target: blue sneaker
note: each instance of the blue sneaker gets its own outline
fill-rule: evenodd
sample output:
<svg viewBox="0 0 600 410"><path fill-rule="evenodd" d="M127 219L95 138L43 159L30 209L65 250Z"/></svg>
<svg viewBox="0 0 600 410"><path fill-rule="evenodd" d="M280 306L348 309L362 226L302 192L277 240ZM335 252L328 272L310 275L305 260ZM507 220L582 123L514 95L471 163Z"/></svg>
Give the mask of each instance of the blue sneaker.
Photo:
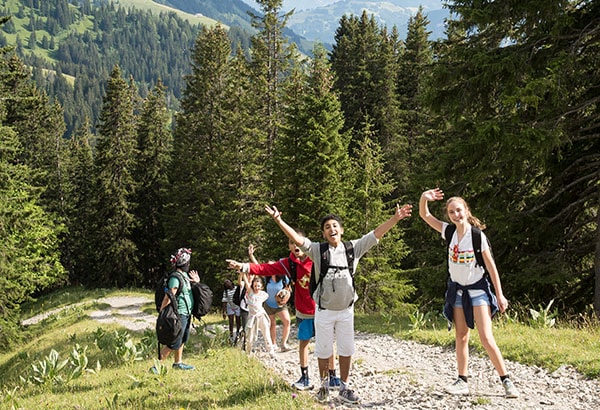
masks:
<svg viewBox="0 0 600 410"><path fill-rule="evenodd" d="M173 369L186 370L193 370L195 369L194 366L185 364L183 363L173 363Z"/></svg>
<svg viewBox="0 0 600 410"><path fill-rule="evenodd" d="M310 383L309 377L303 375L297 382L293 383L293 387L294 387L298 390L302 391L309 390L313 389L314 386Z"/></svg>
<svg viewBox="0 0 600 410"><path fill-rule="evenodd" d="M330 390L339 390L341 385L341 382L339 377L334 376L330 376L328 386Z"/></svg>

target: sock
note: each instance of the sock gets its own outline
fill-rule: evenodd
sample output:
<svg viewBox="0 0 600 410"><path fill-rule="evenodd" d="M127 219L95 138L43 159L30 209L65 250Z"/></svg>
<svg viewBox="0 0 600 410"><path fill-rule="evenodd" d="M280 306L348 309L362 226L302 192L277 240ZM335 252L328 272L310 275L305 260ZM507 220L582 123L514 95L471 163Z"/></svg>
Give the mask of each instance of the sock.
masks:
<svg viewBox="0 0 600 410"><path fill-rule="evenodd" d="M500 376L500 379L502 383L505 380L510 378L511 377L507 374L508 375Z"/></svg>
<svg viewBox="0 0 600 410"><path fill-rule="evenodd" d="M346 389L347 387L347 382L344 382L344 381L340 379L340 392Z"/></svg>
<svg viewBox="0 0 600 410"><path fill-rule="evenodd" d="M329 374L329 377L336 377L336 373L335 369L330 369L328 370Z"/></svg>
<svg viewBox="0 0 600 410"><path fill-rule="evenodd" d="M459 375L458 378L462 380L466 383L468 382L467 377L468 376Z"/></svg>
<svg viewBox="0 0 600 410"><path fill-rule="evenodd" d="M308 378L309 376L308 371L308 367L301 367L301 372L302 376Z"/></svg>

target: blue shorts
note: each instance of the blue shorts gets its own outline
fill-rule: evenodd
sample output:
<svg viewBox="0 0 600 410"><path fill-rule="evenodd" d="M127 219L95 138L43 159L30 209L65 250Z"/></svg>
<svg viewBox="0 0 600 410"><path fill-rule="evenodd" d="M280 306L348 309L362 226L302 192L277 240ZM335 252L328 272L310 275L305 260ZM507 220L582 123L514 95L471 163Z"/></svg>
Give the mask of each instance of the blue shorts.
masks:
<svg viewBox="0 0 600 410"><path fill-rule="evenodd" d="M485 293L475 296L471 296L472 306L490 306L491 304L488 297L486 293ZM454 305L454 307L458 308L462 308L462 295L457 294L456 299Z"/></svg>
<svg viewBox="0 0 600 410"><path fill-rule="evenodd" d="M297 325L298 329L297 336L298 340L310 340L315 334L314 319L308 319L296 318Z"/></svg>
<svg viewBox="0 0 600 410"><path fill-rule="evenodd" d="M180 314L181 321L183 330L180 335L175 341L172 345L168 346L171 350L175 350L179 349L182 345L186 343L188 339L191 322L191 315L186 315Z"/></svg>

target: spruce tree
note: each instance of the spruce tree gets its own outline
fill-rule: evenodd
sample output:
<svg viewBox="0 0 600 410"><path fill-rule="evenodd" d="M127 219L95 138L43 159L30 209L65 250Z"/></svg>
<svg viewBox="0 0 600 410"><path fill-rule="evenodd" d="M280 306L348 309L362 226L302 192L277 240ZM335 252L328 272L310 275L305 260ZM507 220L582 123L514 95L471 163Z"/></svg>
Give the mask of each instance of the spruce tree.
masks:
<svg viewBox="0 0 600 410"><path fill-rule="evenodd" d="M253 82L256 86L255 90L257 99L261 102L258 113L262 123L260 127L266 132L266 154L269 158L280 129L281 99L281 84L290 66L290 49L282 32L291 13L280 15L283 0L256 0L262 12L262 17L253 15L252 24L259 32L251 39L251 61Z"/></svg>
<svg viewBox="0 0 600 410"><path fill-rule="evenodd" d="M164 224L163 219L168 187L168 172L171 164L172 136L171 131L168 127L170 117L167 107L165 96L165 89L160 80L144 101L137 126L138 156L136 163L134 176L137 188L135 196L135 225L133 238L138 250L138 270L146 284L153 284L161 275L166 257L162 250L162 246L164 238Z"/></svg>
<svg viewBox="0 0 600 410"><path fill-rule="evenodd" d="M98 204L95 198L95 180L93 150L92 148L95 144L95 137L90 131L91 125L86 118L81 128L77 130L68 141L66 151L65 177L66 181L65 186L64 209L66 230L64 234L61 246L64 266L68 269L71 284L89 283L90 267L93 267L96 256L95 239L99 230L98 221L94 219L95 208Z"/></svg>
<svg viewBox="0 0 600 410"><path fill-rule="evenodd" d="M331 54L331 65L336 76L335 89L339 92L345 119L345 130L360 130L367 117L373 122L380 143L386 146L394 141L399 129L397 117L398 104L396 92L397 58L400 48L396 29L389 33L386 28L380 28L373 17L363 11L362 16L343 16L335 35L335 42ZM357 146L354 138L350 145L352 149Z"/></svg>
<svg viewBox="0 0 600 410"><path fill-rule="evenodd" d="M600 312L600 248L597 244L598 232L598 134L596 101L598 34L598 2L556 0L545 2L543 8L535 1L521 1L518 7L509 8L498 2L475 4L471 1L455 1L449 8L457 17L449 22L449 39L440 45L431 98L432 105L448 120L448 137L444 157L439 157L449 171L447 177L453 194L466 194L472 198L471 208L484 210L500 268L505 292L527 297L535 303L546 301L549 294L555 296L559 305L580 310L593 299L596 312Z"/></svg>
<svg viewBox="0 0 600 410"><path fill-rule="evenodd" d="M192 55L192 73L186 77L186 87L181 105L182 109L176 118L174 141L173 163L171 167L169 204L166 211L168 246L173 249L183 246L190 246L196 256L192 259L201 261L206 281L213 284L223 273L223 256L239 253L239 243L247 231L238 227L244 223L256 226L250 214L258 212L257 194L262 192L260 173L255 166L263 160L259 152L263 147L251 138L255 133L249 124L249 113L252 108L243 56L239 54L237 59L232 58L230 42L223 27L217 26L210 29L204 28L198 36Z"/></svg>
<svg viewBox="0 0 600 410"><path fill-rule="evenodd" d="M0 93L3 97L0 101L0 238L0 285L5 291L0 294L0 342L4 348L11 348L18 337L19 306L23 302L29 300L35 295L62 285L66 282L67 275L60 261L58 234L61 228L60 223L55 223L53 216L40 205L40 190L34 183L36 174L31 166L22 160L23 156L21 142L24 137L18 134L15 123L18 116L25 119L34 114L27 110L30 94L16 92L14 85L19 83L20 71L14 69L21 66L15 58L5 58L8 48L0 48ZM34 139L33 134L26 137Z"/></svg>
<svg viewBox="0 0 600 410"><path fill-rule="evenodd" d="M96 188L96 201L94 220L98 229L96 240L96 264L89 276L89 281L95 284L123 286L136 284L141 279L137 270L138 255L136 247L131 235L134 227L134 210L133 195L135 191L134 177L137 151L136 126L134 112L134 89L121 76L121 69L116 65L109 76L98 127L98 143L95 161L95 169L97 177Z"/></svg>
<svg viewBox="0 0 600 410"><path fill-rule="evenodd" d="M406 199L400 198L393 202L383 201L393 190L395 182L384 169L384 157L372 124L367 116L363 128L359 130L356 150L354 154L353 169L355 176L354 188L351 195L352 217L345 223L347 227L352 227L358 235L367 233L389 217L397 202L401 207ZM399 226L387 233L385 240L366 254L361 260L359 270L366 273L355 275L355 286L360 298L357 302L357 308L367 312L377 312L383 309L397 310L415 289L402 274L401 261L408 253L408 248L402 239L403 227Z"/></svg>
<svg viewBox="0 0 600 410"><path fill-rule="evenodd" d="M301 97L297 103L287 105L285 119L286 128L277 145L275 160L276 201L279 207L289 216L288 220L299 228L304 229L307 234L320 234L319 220L324 214L335 213L345 217L351 204L348 198L352 185L348 148L350 138L349 133L343 132L344 119L337 93L333 91L333 77L324 47L317 46L314 51L314 55L303 92L298 93Z"/></svg>

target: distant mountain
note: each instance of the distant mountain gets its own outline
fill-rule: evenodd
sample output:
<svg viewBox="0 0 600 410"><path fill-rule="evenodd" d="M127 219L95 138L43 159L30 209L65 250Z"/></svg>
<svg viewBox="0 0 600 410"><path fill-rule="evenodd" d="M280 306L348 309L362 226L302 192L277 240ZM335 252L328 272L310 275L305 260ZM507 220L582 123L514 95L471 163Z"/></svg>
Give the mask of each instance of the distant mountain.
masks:
<svg viewBox="0 0 600 410"><path fill-rule="evenodd" d="M284 0L282 9L285 11L295 9L294 13L288 21L288 27L296 33L304 37L308 40L317 41L327 44L333 44L335 31L338 27L340 18L346 14L361 15L363 10L374 15L379 24L389 27L397 26L401 37L405 37L409 18L416 13L421 4L430 22L428 29L431 31L431 39L445 38L444 27L444 21L449 15L449 11L443 8L442 0L338 0ZM242 0L247 4L257 8L256 3L252 0Z"/></svg>
<svg viewBox="0 0 600 410"><path fill-rule="evenodd" d="M230 27L239 27L247 33L252 34L254 30L251 25L251 14L260 15L259 8L256 3L249 5L247 1L237 0L154 0L155 2L166 5L191 14L205 16L222 23ZM289 40L297 45L299 50L304 53L310 54L312 50L314 41L309 41L289 27L287 27L284 34Z"/></svg>

